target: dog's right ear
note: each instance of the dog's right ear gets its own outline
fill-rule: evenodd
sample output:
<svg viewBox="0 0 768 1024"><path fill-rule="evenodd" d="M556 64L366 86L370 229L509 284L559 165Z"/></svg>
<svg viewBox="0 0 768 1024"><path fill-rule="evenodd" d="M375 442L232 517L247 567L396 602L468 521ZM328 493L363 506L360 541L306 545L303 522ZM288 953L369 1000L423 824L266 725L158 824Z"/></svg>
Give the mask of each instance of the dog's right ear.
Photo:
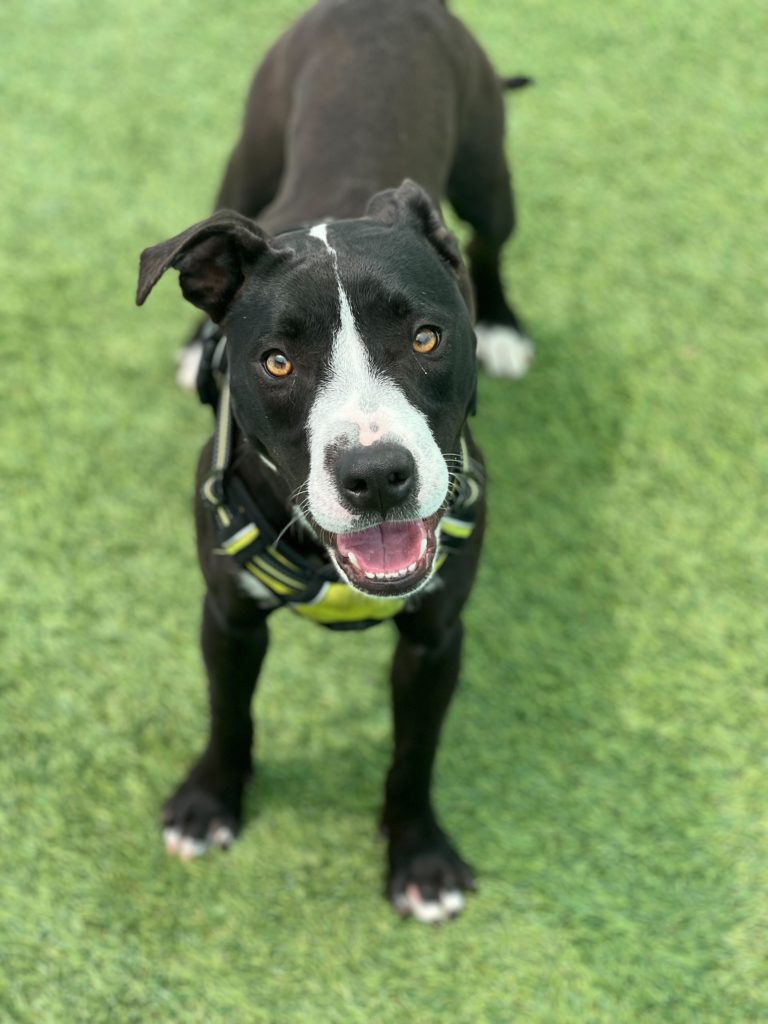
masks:
<svg viewBox="0 0 768 1024"><path fill-rule="evenodd" d="M141 306L168 267L179 269L181 290L187 300L207 313L214 322L219 323L245 279L246 273L254 263L268 252L282 259L288 254L271 249L268 238L252 220L234 211L222 210L174 237L144 250L141 254L136 302Z"/></svg>

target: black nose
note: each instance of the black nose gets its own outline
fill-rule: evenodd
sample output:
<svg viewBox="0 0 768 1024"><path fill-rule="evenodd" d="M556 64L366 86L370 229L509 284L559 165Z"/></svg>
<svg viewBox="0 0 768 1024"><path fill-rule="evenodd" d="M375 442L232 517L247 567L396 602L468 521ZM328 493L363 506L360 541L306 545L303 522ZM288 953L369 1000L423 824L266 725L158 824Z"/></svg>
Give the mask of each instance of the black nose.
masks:
<svg viewBox="0 0 768 1024"><path fill-rule="evenodd" d="M335 470L337 482L343 501L358 511L379 512L383 515L390 509L403 503L414 491L416 480L415 464L412 455L402 446L386 442L379 442L371 445L355 447L342 453L337 460Z"/></svg>

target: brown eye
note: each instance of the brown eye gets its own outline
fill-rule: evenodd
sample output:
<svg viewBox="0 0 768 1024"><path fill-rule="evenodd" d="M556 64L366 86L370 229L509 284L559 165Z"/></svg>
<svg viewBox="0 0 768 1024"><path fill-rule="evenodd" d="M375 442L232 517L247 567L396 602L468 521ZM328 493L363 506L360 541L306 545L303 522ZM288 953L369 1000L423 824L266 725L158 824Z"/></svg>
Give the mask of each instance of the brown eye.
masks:
<svg viewBox="0 0 768 1024"><path fill-rule="evenodd" d="M286 355L279 351L274 350L264 358L263 363L268 373L273 376L278 378L285 377L291 374L293 370L293 365Z"/></svg>
<svg viewBox="0 0 768 1024"><path fill-rule="evenodd" d="M440 336L437 328L427 327L421 327L414 337L412 344L413 350L419 354L427 354L433 351L438 345L440 341Z"/></svg>

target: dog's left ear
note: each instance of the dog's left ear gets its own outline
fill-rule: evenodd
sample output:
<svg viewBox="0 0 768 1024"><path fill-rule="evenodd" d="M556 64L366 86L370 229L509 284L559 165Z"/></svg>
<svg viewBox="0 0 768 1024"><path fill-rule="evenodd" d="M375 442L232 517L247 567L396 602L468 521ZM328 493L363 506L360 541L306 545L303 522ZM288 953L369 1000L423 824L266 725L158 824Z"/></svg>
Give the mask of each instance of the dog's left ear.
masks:
<svg viewBox="0 0 768 1024"><path fill-rule="evenodd" d="M440 256L457 273L462 263L458 242L443 222L439 209L424 188L409 179L405 179L398 188L385 190L374 195L368 203L366 215L387 225L406 224L418 230L424 235Z"/></svg>
<svg viewBox="0 0 768 1024"><path fill-rule="evenodd" d="M405 179L398 188L385 190L374 195L367 204L366 215L388 226L406 225L422 234L444 262L456 276L459 289L471 316L474 317L474 298L466 267L462 259L458 242L443 222L439 209L426 190L410 179Z"/></svg>
<svg viewBox="0 0 768 1024"><path fill-rule="evenodd" d="M270 247L268 238L252 220L234 211L222 210L173 237L144 250L141 255L136 303L142 305L164 272L171 267L179 270L181 290L187 300L207 313L215 323L220 322L245 279L246 274L256 261L268 253L283 259L288 253L279 253Z"/></svg>

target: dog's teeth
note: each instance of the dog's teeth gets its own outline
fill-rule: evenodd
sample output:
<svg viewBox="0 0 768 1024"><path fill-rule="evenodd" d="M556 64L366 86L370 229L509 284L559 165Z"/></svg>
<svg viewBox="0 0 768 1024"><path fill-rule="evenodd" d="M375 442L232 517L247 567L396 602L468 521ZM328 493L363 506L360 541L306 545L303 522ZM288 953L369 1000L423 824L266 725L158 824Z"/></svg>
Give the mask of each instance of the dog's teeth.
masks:
<svg viewBox="0 0 768 1024"><path fill-rule="evenodd" d="M375 574L375 578L380 579L382 579L386 578L387 573L381 572Z"/></svg>
<svg viewBox="0 0 768 1024"><path fill-rule="evenodd" d="M397 573L397 576L400 577L404 576L408 574L409 570L408 568L404 568Z"/></svg>
<svg viewBox="0 0 768 1024"><path fill-rule="evenodd" d="M416 570L417 566L417 562L415 562L410 564L407 568L406 572L413 572Z"/></svg>
<svg viewBox="0 0 768 1024"><path fill-rule="evenodd" d="M354 553L355 552L350 551L347 556L350 563L359 569L360 568L358 560Z"/></svg>
<svg viewBox="0 0 768 1024"><path fill-rule="evenodd" d="M365 576L370 579L374 579L376 578L375 574L365 571Z"/></svg>
<svg viewBox="0 0 768 1024"><path fill-rule="evenodd" d="M417 561L421 559L425 553L427 548L427 539L426 537L422 539L418 557Z"/></svg>

